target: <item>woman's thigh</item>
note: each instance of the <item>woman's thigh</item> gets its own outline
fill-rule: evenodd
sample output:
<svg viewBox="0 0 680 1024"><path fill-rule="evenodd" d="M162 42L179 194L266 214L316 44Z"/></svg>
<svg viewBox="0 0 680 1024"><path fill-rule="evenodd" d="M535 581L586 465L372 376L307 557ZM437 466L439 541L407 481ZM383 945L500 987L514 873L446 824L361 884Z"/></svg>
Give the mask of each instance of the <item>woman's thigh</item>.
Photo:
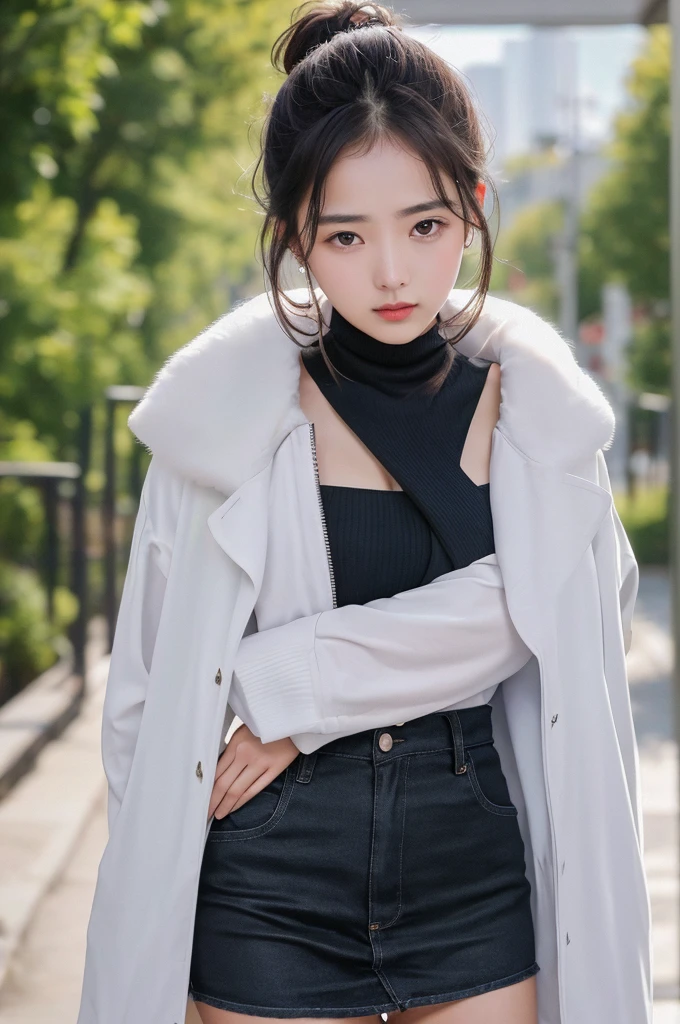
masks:
<svg viewBox="0 0 680 1024"><path fill-rule="evenodd" d="M401 1012L393 1011L388 1013L388 1024L538 1024L536 989L536 975L515 984L463 999L427 1006L414 1007Z"/></svg>
<svg viewBox="0 0 680 1024"><path fill-rule="evenodd" d="M294 1021L298 1024L329 1024L330 1018L317 1019L313 1018L294 1018L280 1019L269 1017L260 1017L216 1008L197 1001L194 1004L201 1019L202 1024L276 1024L277 1020L284 1024L290 1024ZM368 1016L345 1018L332 1018L333 1024L383 1024L382 1017L378 1014Z"/></svg>

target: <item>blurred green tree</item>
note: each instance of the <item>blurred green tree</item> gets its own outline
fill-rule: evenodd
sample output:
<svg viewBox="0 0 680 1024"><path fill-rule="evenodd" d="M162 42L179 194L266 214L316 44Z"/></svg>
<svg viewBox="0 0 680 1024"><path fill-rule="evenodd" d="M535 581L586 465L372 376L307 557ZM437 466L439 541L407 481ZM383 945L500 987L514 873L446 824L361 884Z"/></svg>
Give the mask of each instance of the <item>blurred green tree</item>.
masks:
<svg viewBox="0 0 680 1024"><path fill-rule="evenodd" d="M0 455L5 456L74 458L73 437L79 407L99 398L106 383L145 383L163 357L224 311L255 273L254 248L258 220L254 205L239 193L247 191L243 171L254 159L249 123L262 111L263 91L276 86L268 52L287 12L271 0L192 0L98 3L87 0L9 0L0 9L0 132L5 143L0 151L0 397ZM19 422L32 426L33 446L29 445Z"/></svg>
<svg viewBox="0 0 680 1024"><path fill-rule="evenodd" d="M608 281L622 281L646 317L637 328L629 359L630 383L641 390L669 391L670 379L669 260L670 36L667 25L650 26L642 51L632 65L626 83L628 102L614 120L612 140L602 150L611 159L611 168L594 186L580 218L579 243L579 319L601 313L601 287ZM551 242L560 232L564 216L560 202L535 204L521 211L499 235L492 288L510 292L512 281L521 282L521 299L556 320L559 302ZM535 159L545 164L550 157L545 152ZM524 172L527 161L516 162L520 173Z"/></svg>
<svg viewBox="0 0 680 1024"><path fill-rule="evenodd" d="M95 404L95 427L102 422L102 392L109 383L146 384L166 356L227 310L237 297L262 283L254 256L259 214L249 195L249 168L256 154L252 131L279 79L270 64L270 45L288 22L288 9L273 0L6 0L0 7L0 446L0 460L79 460L78 433L80 410ZM11 668L14 684L46 666L45 643L56 642L63 616L53 629L43 628L25 571L6 563L8 557L33 571L43 518L36 490L0 480L0 565L4 570L0 610L0 677ZM85 485L93 498L103 481L103 456L100 430ZM16 644L28 608L36 617L35 642ZM119 448L129 450L134 442L121 415L116 429Z"/></svg>
<svg viewBox="0 0 680 1024"><path fill-rule="evenodd" d="M601 282L615 277L626 285L634 301L649 304L669 296L669 252L670 68L671 55L669 30L666 25L650 26L645 49L633 63L626 85L629 102L615 119L613 139L605 151L612 161L612 169L593 187L582 223L582 266L585 276L593 275Z"/></svg>
<svg viewBox="0 0 680 1024"><path fill-rule="evenodd" d="M669 230L670 92L671 52L669 26L657 25L649 28L645 48L633 64L627 81L628 105L616 117L613 139L607 150L613 161L613 169L594 186L582 220L580 263L582 311L586 315L599 307L600 288L605 281L617 280L625 284L637 306L646 316L637 331L630 353L630 383L641 390L668 391L670 384L670 234Z"/></svg>
<svg viewBox="0 0 680 1024"><path fill-rule="evenodd" d="M521 286L521 302L540 310L542 314L556 321L559 315L559 294L555 271L555 261L553 247L562 230L563 220L562 203L555 201L547 201L530 205L519 211L499 240L498 261L495 265L491 288L504 292L512 292ZM510 287L513 279L518 283L514 288Z"/></svg>

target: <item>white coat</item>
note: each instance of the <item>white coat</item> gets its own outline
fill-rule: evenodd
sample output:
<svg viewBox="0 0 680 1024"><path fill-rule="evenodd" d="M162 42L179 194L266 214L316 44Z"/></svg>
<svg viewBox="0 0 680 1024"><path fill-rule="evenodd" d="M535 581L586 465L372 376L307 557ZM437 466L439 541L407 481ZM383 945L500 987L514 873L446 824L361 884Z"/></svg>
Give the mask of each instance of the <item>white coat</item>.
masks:
<svg viewBox="0 0 680 1024"><path fill-rule="evenodd" d="M101 861L88 930L79 1024L182 1024L185 1016L196 896L214 771L235 711L227 702L235 666L256 630L276 632L299 619L324 622L332 634L333 600L318 491L313 431L299 404L299 349L280 328L264 293L236 308L170 357L130 416L128 424L153 455L145 480L117 622L103 714L102 755L109 786L109 838ZM488 574L495 595L501 578L512 627L527 649L492 695L494 734L524 841L535 931L540 1024L644 1024L652 1022L650 902L644 874L638 759L625 664L638 585L638 567L614 506L603 451L611 445L615 424L611 408L595 382L577 366L568 344L547 321L513 303L488 296L479 322L457 346L467 356L500 362L502 402L492 444L489 488L497 553L458 573L460 586L469 587L475 574ZM259 661L255 686L247 682L247 659L243 677L268 739L293 725L305 752L337 735L428 713L416 687L376 713L361 704L335 708L331 696L342 692L343 677L323 679L324 699L313 696L314 679L305 681L303 702L284 700L273 685L257 698L266 663ZM410 616L403 604L393 640L419 636L423 615L437 616L432 603ZM441 314L460 310L472 293L453 289ZM450 589L452 616L464 615L466 590ZM344 621L344 640L362 628L357 618ZM315 631L305 631L305 656L314 653ZM323 660L325 674L342 664L338 657ZM321 295L325 324L329 318L329 301Z"/></svg>

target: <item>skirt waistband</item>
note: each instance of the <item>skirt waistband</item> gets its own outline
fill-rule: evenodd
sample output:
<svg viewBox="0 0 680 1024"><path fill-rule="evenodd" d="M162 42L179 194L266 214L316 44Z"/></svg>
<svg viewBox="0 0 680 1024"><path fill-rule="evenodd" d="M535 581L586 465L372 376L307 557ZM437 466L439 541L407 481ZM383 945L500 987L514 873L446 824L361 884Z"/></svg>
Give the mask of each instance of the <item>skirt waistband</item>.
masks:
<svg viewBox="0 0 680 1024"><path fill-rule="evenodd" d="M493 741L492 720L492 706L487 703L466 708L434 712L401 724L365 730L349 736L337 738L310 754L301 754L297 775L298 781L306 781L305 775L310 777L317 754L337 754L370 761L379 764L404 755L452 749L454 753L453 770L459 774L465 771L465 748L486 744Z"/></svg>

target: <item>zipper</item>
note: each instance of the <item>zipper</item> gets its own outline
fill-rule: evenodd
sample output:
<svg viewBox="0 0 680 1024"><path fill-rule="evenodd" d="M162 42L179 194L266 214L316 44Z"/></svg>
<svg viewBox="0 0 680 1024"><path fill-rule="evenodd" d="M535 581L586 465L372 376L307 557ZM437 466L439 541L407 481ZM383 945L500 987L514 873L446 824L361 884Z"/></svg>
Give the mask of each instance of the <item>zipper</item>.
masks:
<svg viewBox="0 0 680 1024"><path fill-rule="evenodd" d="M313 460L315 480L322 525L324 541L326 549L332 594L333 608L337 607L335 576L332 561L325 514L320 488L314 422L309 422L311 445Z"/></svg>

